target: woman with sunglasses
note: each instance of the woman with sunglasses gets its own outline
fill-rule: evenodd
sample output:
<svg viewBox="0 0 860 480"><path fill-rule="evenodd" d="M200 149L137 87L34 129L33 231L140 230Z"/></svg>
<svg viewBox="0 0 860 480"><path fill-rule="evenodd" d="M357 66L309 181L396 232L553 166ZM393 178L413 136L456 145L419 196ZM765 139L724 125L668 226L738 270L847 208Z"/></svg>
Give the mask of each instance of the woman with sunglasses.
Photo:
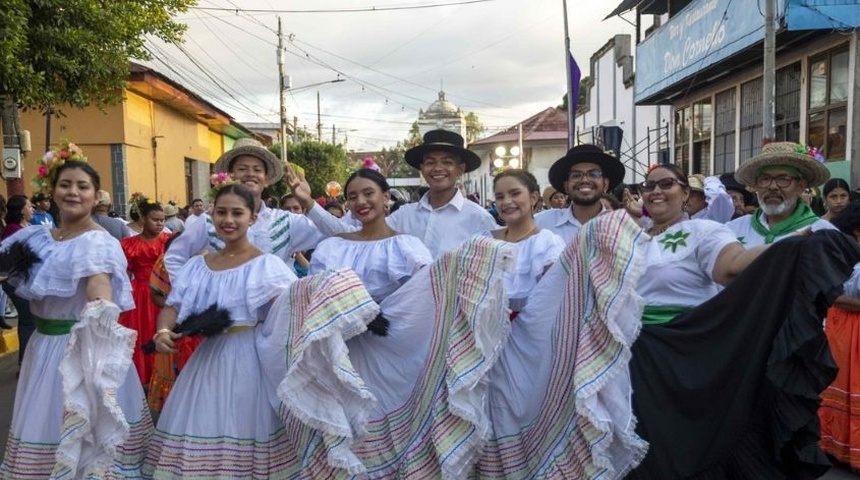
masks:
<svg viewBox="0 0 860 480"><path fill-rule="evenodd" d="M817 405L803 403L803 398L817 398L814 383L807 380L825 368L819 357L824 342L820 330L820 317L814 316L823 279L792 279L815 254L823 269L837 271L832 258L851 258L826 235L745 249L728 227L713 221L688 219L684 206L691 190L682 171L670 164L653 168L640 186L645 206L653 222L641 247L644 270L635 290L645 300L641 331L632 348L630 367L634 412L639 421L636 432L650 445L642 464L627 477L635 479L680 478L716 474L721 478L788 478L778 472L812 472L819 467L812 433ZM738 275L769 248L774 248L749 271L738 279ZM839 254L820 253L839 250Z"/></svg>

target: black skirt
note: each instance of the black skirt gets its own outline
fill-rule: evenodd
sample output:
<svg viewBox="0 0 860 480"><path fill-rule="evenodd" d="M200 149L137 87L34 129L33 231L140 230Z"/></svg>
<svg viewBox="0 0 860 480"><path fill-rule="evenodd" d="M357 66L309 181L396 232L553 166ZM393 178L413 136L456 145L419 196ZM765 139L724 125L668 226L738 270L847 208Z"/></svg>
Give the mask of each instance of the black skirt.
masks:
<svg viewBox="0 0 860 480"><path fill-rule="evenodd" d="M796 479L817 478L828 470L830 464L819 448L818 395L834 380L837 369L831 357L822 324L827 308L842 291L842 285L860 259L860 247L857 242L837 231L820 231L805 237L788 238L771 246L725 290L701 306L665 325L645 325L633 346L631 366L635 413L638 419L637 433L651 445L643 463L627 477L633 479Z"/></svg>

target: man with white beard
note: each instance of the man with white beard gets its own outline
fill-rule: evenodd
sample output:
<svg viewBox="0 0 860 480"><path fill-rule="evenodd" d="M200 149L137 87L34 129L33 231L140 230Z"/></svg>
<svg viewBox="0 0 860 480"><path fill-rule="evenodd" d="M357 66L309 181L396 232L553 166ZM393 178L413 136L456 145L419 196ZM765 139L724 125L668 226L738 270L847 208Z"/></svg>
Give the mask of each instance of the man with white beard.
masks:
<svg viewBox="0 0 860 480"><path fill-rule="evenodd" d="M735 234L739 241L747 248L768 244L807 229L814 231L824 229L835 229L833 225L817 216L806 203L800 199L802 193L808 188L822 184L830 178L829 170L820 162L808 154L803 146L790 142L778 142L765 145L760 154L743 164L735 173L735 177L741 182L754 188L761 206L753 214L744 216L731 221L726 224Z"/></svg>

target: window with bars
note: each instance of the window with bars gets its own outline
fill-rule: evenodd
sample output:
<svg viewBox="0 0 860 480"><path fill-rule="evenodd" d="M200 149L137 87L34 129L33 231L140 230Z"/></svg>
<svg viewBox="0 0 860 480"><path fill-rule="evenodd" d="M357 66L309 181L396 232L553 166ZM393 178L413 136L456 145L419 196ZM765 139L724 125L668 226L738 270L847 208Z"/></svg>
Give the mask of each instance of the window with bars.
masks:
<svg viewBox="0 0 860 480"><path fill-rule="evenodd" d="M712 110L711 99L709 98L704 100L694 103L692 107L692 123L693 157L692 172L710 176L711 168L711 142L712 120Z"/></svg>
<svg viewBox="0 0 860 480"><path fill-rule="evenodd" d="M194 187L193 160L186 157L184 161L184 166L185 182L187 203L190 204L195 197L194 192Z"/></svg>
<svg viewBox="0 0 860 480"><path fill-rule="evenodd" d="M735 143L736 133L735 126L737 110L736 105L736 87L719 93L715 97L714 145L714 174L719 174L735 171Z"/></svg>
<svg viewBox="0 0 860 480"><path fill-rule="evenodd" d="M763 136L763 92L762 79L761 77L741 85L740 140L740 163L744 163L754 156L760 153Z"/></svg>
<svg viewBox="0 0 860 480"><path fill-rule="evenodd" d="M689 174L690 158L690 144L691 114L691 107L687 106L675 111L675 138L675 164L685 172Z"/></svg>
<svg viewBox="0 0 860 480"><path fill-rule="evenodd" d="M810 59L809 86L809 100L807 144L821 149L828 160L844 160L846 153L847 115L847 106L849 83L849 54L847 46L842 46Z"/></svg>
<svg viewBox="0 0 860 480"><path fill-rule="evenodd" d="M776 71L775 114L775 141L784 141L799 142L800 136L800 120L801 66L799 62Z"/></svg>

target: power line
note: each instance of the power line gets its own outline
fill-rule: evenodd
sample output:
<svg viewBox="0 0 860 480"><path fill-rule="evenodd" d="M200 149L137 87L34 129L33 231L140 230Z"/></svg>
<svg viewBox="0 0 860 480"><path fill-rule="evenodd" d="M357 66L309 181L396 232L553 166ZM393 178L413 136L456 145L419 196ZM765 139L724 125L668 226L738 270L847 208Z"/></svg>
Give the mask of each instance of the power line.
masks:
<svg viewBox="0 0 860 480"><path fill-rule="evenodd" d="M218 11L254 13L350 13L374 12L423 9L475 4L493 2L499 0L461 0L461 1L432 4L427 4L396 6L366 7L331 9L314 9L298 10L276 9L249 9L221 7L191 7L192 9Z"/></svg>

